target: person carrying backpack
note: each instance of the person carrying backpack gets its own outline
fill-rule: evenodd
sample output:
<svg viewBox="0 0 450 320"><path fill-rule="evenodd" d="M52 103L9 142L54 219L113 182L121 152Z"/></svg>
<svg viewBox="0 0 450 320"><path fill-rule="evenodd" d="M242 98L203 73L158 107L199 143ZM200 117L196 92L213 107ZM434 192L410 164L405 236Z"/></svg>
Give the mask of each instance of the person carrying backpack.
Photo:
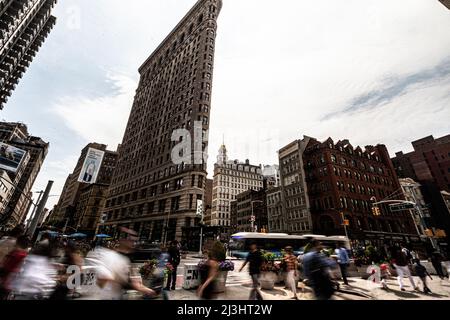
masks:
<svg viewBox="0 0 450 320"><path fill-rule="evenodd" d="M329 300L333 295L336 290L336 287L330 276L329 271L331 264L321 252L323 248L322 243L318 240L312 240L311 245L311 251L307 253L304 257L303 262L304 273L306 277L310 283L313 289L315 295L318 300Z"/></svg>

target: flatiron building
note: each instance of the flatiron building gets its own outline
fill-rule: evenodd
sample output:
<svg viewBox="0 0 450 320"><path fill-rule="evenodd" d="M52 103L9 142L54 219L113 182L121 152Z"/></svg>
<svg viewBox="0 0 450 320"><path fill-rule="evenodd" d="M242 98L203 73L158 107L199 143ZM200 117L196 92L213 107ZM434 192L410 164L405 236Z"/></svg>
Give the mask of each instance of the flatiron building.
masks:
<svg viewBox="0 0 450 320"><path fill-rule="evenodd" d="M118 160L104 211L105 222L99 227L101 231L115 236L119 235L119 227L127 227L137 231L142 241L158 241L183 240L187 233L182 231L198 226L200 219L197 209L198 203L205 199L206 173L206 161L194 163L177 163L171 158L172 150L180 141L172 141L172 133L178 129L189 130L193 141L195 123L200 123L202 135L207 136L209 127L217 19L222 6L222 0L199 0L144 63L139 70L140 81L119 153ZM207 143L206 138L201 146L203 154L207 149Z"/></svg>

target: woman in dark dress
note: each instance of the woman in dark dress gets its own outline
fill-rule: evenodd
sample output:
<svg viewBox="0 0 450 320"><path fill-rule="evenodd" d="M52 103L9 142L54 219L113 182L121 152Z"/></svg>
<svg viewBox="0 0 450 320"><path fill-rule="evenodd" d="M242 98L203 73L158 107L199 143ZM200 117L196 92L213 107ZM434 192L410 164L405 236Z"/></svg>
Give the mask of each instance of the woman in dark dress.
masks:
<svg viewBox="0 0 450 320"><path fill-rule="evenodd" d="M202 281L202 283L197 292L199 297L204 300L210 300L214 298L214 289L215 283L219 270L219 264L216 258L212 254L208 254L208 259L205 264L205 267L200 270L200 274Z"/></svg>

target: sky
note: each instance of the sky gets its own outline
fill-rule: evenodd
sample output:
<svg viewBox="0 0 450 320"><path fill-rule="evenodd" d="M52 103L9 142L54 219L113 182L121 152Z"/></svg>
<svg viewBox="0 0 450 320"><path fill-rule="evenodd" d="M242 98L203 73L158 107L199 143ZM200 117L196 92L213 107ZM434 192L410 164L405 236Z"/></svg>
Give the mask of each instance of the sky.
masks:
<svg viewBox="0 0 450 320"><path fill-rule="evenodd" d="M281 147L305 135L324 140L330 136L336 140L347 139L355 146L386 144L392 156L399 151L412 151L411 141L430 135L437 137L450 133L450 13L438 0L321 0L223 0L224 4L218 22L210 128L208 169L210 176L220 146L224 138L231 159L249 160L255 164L275 164ZM114 151L122 139L139 79L138 68L194 4L197 0L129 0L63 0L57 4L53 14L59 18L56 25L0 115L0 120L22 122L28 125L30 133L50 142L49 153L32 191L44 190L48 179L55 182L47 207L52 208L57 202L68 174L72 172L83 147L90 142L105 143Z"/></svg>

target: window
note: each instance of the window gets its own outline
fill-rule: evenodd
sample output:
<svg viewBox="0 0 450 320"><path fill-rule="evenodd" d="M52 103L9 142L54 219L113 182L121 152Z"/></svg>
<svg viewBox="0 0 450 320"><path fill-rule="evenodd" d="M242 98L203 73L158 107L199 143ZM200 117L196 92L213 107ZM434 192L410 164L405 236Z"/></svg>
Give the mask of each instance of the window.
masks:
<svg viewBox="0 0 450 320"><path fill-rule="evenodd" d="M331 155L331 160L333 163L337 163L337 159L335 155Z"/></svg>

